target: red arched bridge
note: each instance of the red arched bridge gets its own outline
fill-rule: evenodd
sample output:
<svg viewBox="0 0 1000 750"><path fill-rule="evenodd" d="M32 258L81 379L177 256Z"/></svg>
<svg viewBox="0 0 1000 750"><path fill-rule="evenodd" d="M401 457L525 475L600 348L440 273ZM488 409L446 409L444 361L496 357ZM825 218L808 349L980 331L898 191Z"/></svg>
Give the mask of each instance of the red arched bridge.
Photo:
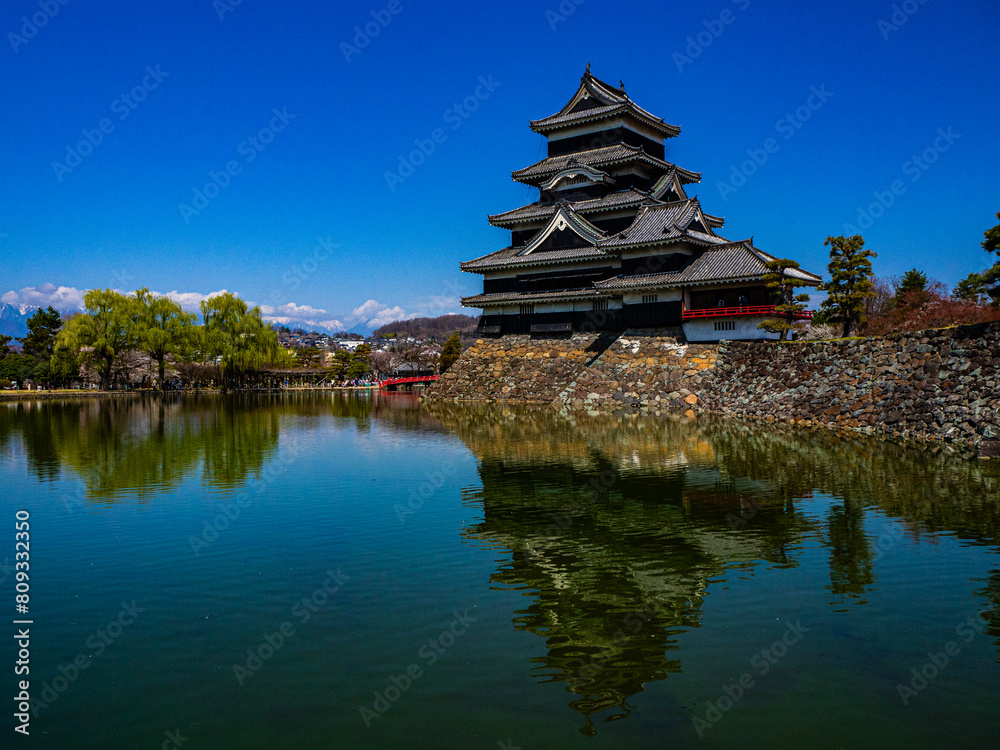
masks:
<svg viewBox="0 0 1000 750"><path fill-rule="evenodd" d="M428 385L436 380L441 376L435 375L429 375L425 376L421 376L397 378L391 378L379 383L379 390L397 390L401 386Z"/></svg>

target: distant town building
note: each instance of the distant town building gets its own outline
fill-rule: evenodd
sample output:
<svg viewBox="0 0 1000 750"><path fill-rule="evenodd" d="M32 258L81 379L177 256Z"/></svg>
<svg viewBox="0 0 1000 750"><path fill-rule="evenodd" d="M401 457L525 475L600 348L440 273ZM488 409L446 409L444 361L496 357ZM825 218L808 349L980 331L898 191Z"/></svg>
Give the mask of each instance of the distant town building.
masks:
<svg viewBox="0 0 1000 750"><path fill-rule="evenodd" d="M530 123L532 130L548 138L547 158L512 173L513 179L540 190L537 202L489 218L490 224L512 231L511 246L461 264L462 270L483 275L484 293L463 299L463 306L483 309L478 334L545 333L681 326L690 341L777 337L756 328L759 322L774 315L772 295L762 280L773 256L754 246L752 240L731 241L718 234L724 219L704 212L697 198L689 198L684 186L699 182L702 176L666 161L664 139L677 136L681 131L633 103L623 85L616 88L592 76L589 64L576 93L558 113ZM788 271L805 286L819 285L822 277L800 270Z"/></svg>

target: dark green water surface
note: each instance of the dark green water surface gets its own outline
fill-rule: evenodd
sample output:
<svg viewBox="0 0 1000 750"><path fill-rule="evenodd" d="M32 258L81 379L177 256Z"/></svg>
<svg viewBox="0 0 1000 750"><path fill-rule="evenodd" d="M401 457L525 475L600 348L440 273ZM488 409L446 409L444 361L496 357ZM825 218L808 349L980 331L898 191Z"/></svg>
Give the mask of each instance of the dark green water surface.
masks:
<svg viewBox="0 0 1000 750"><path fill-rule="evenodd" d="M1000 465L872 440L714 420L568 417L550 410L418 404L411 396L302 395L198 396L4 403L0 412L0 667L4 703L0 747L245 749L312 748L952 748L996 747L1000 733ZM15 638L15 513L30 512L30 737L16 734Z"/></svg>

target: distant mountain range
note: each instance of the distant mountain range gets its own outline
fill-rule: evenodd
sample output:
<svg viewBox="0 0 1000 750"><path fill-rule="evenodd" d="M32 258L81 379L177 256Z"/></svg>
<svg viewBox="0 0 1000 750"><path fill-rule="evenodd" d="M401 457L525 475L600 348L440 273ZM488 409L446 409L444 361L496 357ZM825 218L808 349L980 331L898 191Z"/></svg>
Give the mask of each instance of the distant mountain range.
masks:
<svg viewBox="0 0 1000 750"><path fill-rule="evenodd" d="M311 330L328 334L355 333L367 338L382 333L396 333L403 336L413 336L417 338L435 338L443 341L457 330L468 336L476 327L477 319L469 316L451 314L433 318L419 318L391 323L376 329L367 323L360 323L347 330L329 328L316 321L296 321L282 322L272 319L274 325L284 325L292 329ZM0 303L0 334L19 338L27 335L27 320L39 307L31 305L13 305L6 303ZM72 309L59 311L64 318L80 310Z"/></svg>
<svg viewBox="0 0 1000 750"><path fill-rule="evenodd" d="M27 336L27 319L39 308L31 305L21 305L17 306L6 303L0 303L0 335L8 335L16 338Z"/></svg>

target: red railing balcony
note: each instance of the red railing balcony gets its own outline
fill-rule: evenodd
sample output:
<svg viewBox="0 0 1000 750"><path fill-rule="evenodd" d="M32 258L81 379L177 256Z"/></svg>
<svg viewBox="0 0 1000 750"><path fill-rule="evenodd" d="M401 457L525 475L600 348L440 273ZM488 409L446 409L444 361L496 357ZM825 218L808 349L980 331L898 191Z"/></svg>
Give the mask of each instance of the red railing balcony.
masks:
<svg viewBox="0 0 1000 750"><path fill-rule="evenodd" d="M691 310L683 309L682 320L687 320L708 318L751 316L771 315L782 316L783 314L776 312L775 305L749 305L734 307L720 307ZM795 319L803 319L810 320L813 316L813 311L803 311L795 315Z"/></svg>

